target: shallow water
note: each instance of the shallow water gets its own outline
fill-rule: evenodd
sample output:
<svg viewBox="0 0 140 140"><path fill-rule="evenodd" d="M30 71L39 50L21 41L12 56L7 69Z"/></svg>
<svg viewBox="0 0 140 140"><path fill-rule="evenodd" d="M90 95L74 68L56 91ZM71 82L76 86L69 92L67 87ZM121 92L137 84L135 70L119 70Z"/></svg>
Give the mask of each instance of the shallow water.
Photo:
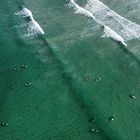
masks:
<svg viewBox="0 0 140 140"><path fill-rule="evenodd" d="M139 100L140 80L140 68L139 39L131 40L127 42L128 46L125 47L111 39L107 38L101 38L103 32L100 25L84 15L75 14L72 7L67 6L68 1L64 0L25 0L21 1L15 0L12 1L4 0L0 7L0 95L0 122L7 122L8 126L0 126L0 139L5 140L46 140L93 140L140 140L140 133L139 121L140 110ZM140 12L136 2L132 5L130 0L124 0L127 2L117 1L113 2L106 0L102 0L103 3L125 18L132 20L134 16L137 24L140 23L138 12ZM16 16L14 13L19 11L18 6L22 4L33 12L34 18L44 30L45 35L24 37L27 32L26 21L22 16ZM133 16L122 7L127 7L131 8L135 7L137 11ZM77 3L84 8L87 0L78 0ZM129 98L130 93L136 95L136 100ZM110 116L115 116L115 120L110 123L109 119ZM93 128L99 131L97 134L91 131ZM91 122L92 118L96 118L96 122ZM24 85L31 82L29 87ZM29 66L26 68L21 65Z"/></svg>

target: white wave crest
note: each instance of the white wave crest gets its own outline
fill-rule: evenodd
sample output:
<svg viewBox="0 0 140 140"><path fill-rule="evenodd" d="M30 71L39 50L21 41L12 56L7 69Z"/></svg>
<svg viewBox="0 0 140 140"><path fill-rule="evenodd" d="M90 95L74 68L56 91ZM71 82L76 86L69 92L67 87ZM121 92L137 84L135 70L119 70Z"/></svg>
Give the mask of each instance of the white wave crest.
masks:
<svg viewBox="0 0 140 140"><path fill-rule="evenodd" d="M24 7L22 10L14 14L17 15L22 15L24 17L33 17L32 12L28 9Z"/></svg>
<svg viewBox="0 0 140 140"><path fill-rule="evenodd" d="M131 21L130 21L119 15L104 4L101 1L97 0L88 0L88 1L85 8L93 14L93 15L96 19L96 20L99 24L108 26L113 30L119 34L124 40L128 40L138 38L140 38L140 25L137 24Z"/></svg>
<svg viewBox="0 0 140 140"><path fill-rule="evenodd" d="M73 8L74 6L75 13L77 13L85 15L85 16L93 18L95 21L95 18L92 13L91 13L87 10L81 7L76 3L75 4L74 0L70 0L70 4Z"/></svg>
<svg viewBox="0 0 140 140"><path fill-rule="evenodd" d="M29 21L27 23L27 33L28 31L27 35L23 35L26 37L35 35L40 34L44 34L44 32L42 28L40 26L36 20L35 22L35 18L34 20L32 12L28 9L24 7L22 10L17 13L14 14L19 15L21 15L25 18L29 17L28 18Z"/></svg>
<svg viewBox="0 0 140 140"><path fill-rule="evenodd" d="M114 31L109 27L108 26L104 26L104 35L101 37L108 37L113 39L121 43L122 45L127 46L127 44L125 43L123 38Z"/></svg>
<svg viewBox="0 0 140 140"><path fill-rule="evenodd" d="M34 18L30 18L32 19L27 23L28 27L27 25L28 29L28 34L31 35L40 34L44 34L44 31L43 30L38 23L38 22L35 21Z"/></svg>

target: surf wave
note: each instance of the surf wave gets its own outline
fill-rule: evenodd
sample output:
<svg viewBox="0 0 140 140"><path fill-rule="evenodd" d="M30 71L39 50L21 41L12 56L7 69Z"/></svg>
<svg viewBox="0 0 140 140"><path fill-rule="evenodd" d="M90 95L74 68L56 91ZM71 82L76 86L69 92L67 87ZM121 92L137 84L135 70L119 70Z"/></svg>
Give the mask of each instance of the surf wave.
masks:
<svg viewBox="0 0 140 140"><path fill-rule="evenodd" d="M33 17L30 17L29 21L30 20L29 22L28 20L27 26L28 24L27 28L28 26L28 34L31 35L40 34L44 34L44 31L43 30L38 23L38 22L35 21Z"/></svg>
<svg viewBox="0 0 140 140"><path fill-rule="evenodd" d="M15 14L18 15L22 15L22 17L26 18L27 22L27 34L23 36L26 36L24 37L33 36L39 34L44 34L44 32L40 25L38 23L34 18L32 12L28 9L24 7L25 8L23 8L17 13Z"/></svg>
<svg viewBox="0 0 140 140"><path fill-rule="evenodd" d="M24 8L22 9L18 12L14 14L17 15L22 15L24 17L33 17L32 12L28 9L26 7L22 7Z"/></svg>
<svg viewBox="0 0 140 140"><path fill-rule="evenodd" d="M108 37L112 38L117 41L118 41L123 44L122 45L126 46L128 45L124 42L132 39L139 38L140 36L140 25L137 24L128 20L123 17L119 15L104 4L101 1L97 0L87 0L87 4L86 4L85 8L80 7L74 0L70 0L70 3L73 8L74 6L75 13L83 14L86 16L91 17L99 24L104 27L104 32L105 34L101 37Z"/></svg>
<svg viewBox="0 0 140 140"><path fill-rule="evenodd" d="M95 21L95 18L92 13L91 13L87 10L81 7L76 3L75 2L74 0L70 0L70 4L69 2L70 6L74 7L75 13L77 13L85 15L85 16L93 18Z"/></svg>
<svg viewBox="0 0 140 140"><path fill-rule="evenodd" d="M127 46L127 44L125 43L123 38L114 31L109 27L108 26L104 26L104 35L101 37L108 37L113 39L119 42L125 46Z"/></svg>
<svg viewBox="0 0 140 140"><path fill-rule="evenodd" d="M139 38L140 36L140 25L137 24L133 22L126 19L115 12L108 7L100 1L98 0L88 0L86 5L85 8L86 9L92 13L96 19L96 20L99 24L108 26L113 30L119 34L123 39L127 41L127 40L136 39L134 38Z"/></svg>

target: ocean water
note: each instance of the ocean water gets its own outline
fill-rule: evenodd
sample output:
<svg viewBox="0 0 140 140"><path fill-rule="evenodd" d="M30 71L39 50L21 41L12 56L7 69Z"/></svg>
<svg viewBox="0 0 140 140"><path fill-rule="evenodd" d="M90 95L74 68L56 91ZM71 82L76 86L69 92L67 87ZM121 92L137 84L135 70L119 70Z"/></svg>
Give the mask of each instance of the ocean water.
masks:
<svg viewBox="0 0 140 140"><path fill-rule="evenodd" d="M139 103L140 97L139 93L140 89L140 50L139 46L140 26L140 10L139 6L140 0L118 0L114 1L104 0L79 0L75 1L63 0L11 0L4 0L0 6L0 125L0 139L3 140L94 140L140 140L140 129L139 125L140 121L140 105ZM16 14L20 11L18 7L23 5L32 12L34 20L30 22L22 15ZM102 37L104 34L104 26L107 26L117 33L114 36L108 31L109 37ZM125 47L116 35L120 35L127 45ZM130 97L133 93L136 97L136 100ZM8 123L8 126L3 126L2 123ZM114 117L114 121L110 121L110 117ZM114 13L108 16L109 12Z"/></svg>

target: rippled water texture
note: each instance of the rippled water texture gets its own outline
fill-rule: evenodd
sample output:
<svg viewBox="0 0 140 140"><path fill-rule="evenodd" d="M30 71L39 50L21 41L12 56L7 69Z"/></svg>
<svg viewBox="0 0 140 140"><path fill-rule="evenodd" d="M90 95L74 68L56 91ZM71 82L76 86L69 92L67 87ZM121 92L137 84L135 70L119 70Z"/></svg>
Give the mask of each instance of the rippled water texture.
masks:
<svg viewBox="0 0 140 140"><path fill-rule="evenodd" d="M0 140L140 140L140 103L140 47L140 7L139 9L140 0L116 0L114 1L104 0L22 0L4 0L0 5Z"/></svg>

